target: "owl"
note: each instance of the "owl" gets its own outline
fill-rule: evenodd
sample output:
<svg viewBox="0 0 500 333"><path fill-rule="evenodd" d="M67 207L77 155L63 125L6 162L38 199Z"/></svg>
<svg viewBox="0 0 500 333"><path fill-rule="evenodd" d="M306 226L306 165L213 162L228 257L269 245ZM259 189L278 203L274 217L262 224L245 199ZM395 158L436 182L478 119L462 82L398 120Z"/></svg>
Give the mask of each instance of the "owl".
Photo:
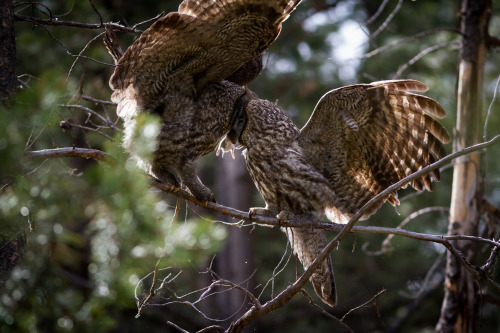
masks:
<svg viewBox="0 0 500 333"><path fill-rule="evenodd" d="M124 145L134 156L134 129L137 123L137 116L142 112L159 114L162 126L157 139L157 147L150 162L137 157L138 165L157 178L176 185L174 171L183 183L199 201L214 201L214 195L197 177L195 159L214 150L218 143L228 132L235 102L244 92L243 86L257 76L262 68L262 54L277 37L281 29L281 24L295 8L301 0L185 0L180 5L177 12L171 12L157 21L138 38L125 52L121 52L109 35L106 44L116 62L116 67L110 79L110 86L113 91L111 99L117 103L117 114L123 119L125 128Z"/></svg>
<svg viewBox="0 0 500 333"><path fill-rule="evenodd" d="M283 219L304 220L317 220L325 216L332 222L346 223L365 203L392 184L445 156L443 144L451 141L448 132L434 117L441 118L447 115L442 106L432 99L411 92L425 92L428 88L423 83L412 80L395 80L348 86L330 91L320 99L306 125L300 130L284 112L272 103L258 98L249 92L244 96L236 112L237 118L226 139L243 146L248 171L266 203L266 208L251 208L250 213ZM301 262L306 270L326 245L325 233L319 228L282 228ZM329 256L312 275L311 280L315 291L324 303L334 307L337 298L331 259ZM431 176L438 182L440 174L438 169L411 182L411 186L418 190L432 189ZM384 199L395 206L398 202L396 193L392 193ZM363 214L362 219L366 219L380 207L381 203Z"/></svg>

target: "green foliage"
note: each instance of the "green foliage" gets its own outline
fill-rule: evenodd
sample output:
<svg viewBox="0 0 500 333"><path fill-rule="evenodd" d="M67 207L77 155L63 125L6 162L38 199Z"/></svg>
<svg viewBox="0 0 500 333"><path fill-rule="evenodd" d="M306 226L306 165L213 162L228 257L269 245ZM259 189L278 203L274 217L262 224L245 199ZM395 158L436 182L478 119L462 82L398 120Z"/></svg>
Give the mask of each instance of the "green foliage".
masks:
<svg viewBox="0 0 500 333"><path fill-rule="evenodd" d="M28 239L23 260L11 272L0 293L0 332L135 331L166 331L166 320L180 321L190 327L199 328L199 313L169 308L147 309L141 318L133 319L138 310L133 298L136 287L139 295L148 294L151 278L140 281L159 263L161 278L181 273L165 290L163 297L172 297L173 292L189 292L207 284L199 274L222 245L227 233L224 227L207 219L208 212L183 208L175 221L173 216L176 200L151 188L148 180L124 154L119 131L104 127L99 133L76 127L59 127L61 120L92 127L85 112L63 108L59 104L74 103L95 109L115 122L114 108L102 107L79 99L80 93L107 101L111 92L107 85L113 67L80 58L68 77L68 73L75 59L42 28L18 21L16 28L18 55L17 73L32 75L27 87L18 90L14 104L0 111L0 237L0 252L8 241L23 235ZM385 30L370 40L365 37L357 48L347 50L349 39L376 32L396 6L397 1L389 1L381 16L368 26L363 25L378 9L380 2L357 0L353 1L304 1L283 25L283 31L266 56L264 73L249 85L262 98L277 102L300 126L306 122L319 98L327 91L346 84L392 78L399 68L420 52L434 45L460 39L456 33L441 31L420 39L398 45L367 59L359 59L363 53L426 30L458 27L458 2L406 1ZM353 312L346 321L356 332L382 332L401 318L424 282L428 271L443 252L443 247L404 238L392 239L393 252L377 255L385 236L358 234L346 239L332 255L341 303L330 312L340 317L351 309L367 301L383 288L388 289L377 306L371 304ZM430 53L404 71L401 77L421 80L432 88L427 95L439 101L449 112L443 122L451 132L455 121L456 79L458 51L449 46ZM338 325L308 305L305 298L297 295L289 305L258 321L258 331L289 332L342 330ZM397 212L387 204L363 225L396 226L406 217L425 206L449 206L452 169L448 167L434 191L403 201ZM270 279L283 254L287 238L280 231L255 227L256 295ZM131 26L165 11L175 10L180 0L170 2L118 0L96 3L104 21L126 20ZM438 316L442 293L442 264L429 278L439 286L424 300L423 307L413 313L403 327L404 332L423 332L432 330ZM27 161L24 151L73 146L103 149L112 157L112 164L81 159L67 158ZM99 18L88 2L45 1L55 16L80 22L99 23ZM60 27L46 27L51 34L65 44L71 53L78 54L90 40L103 31ZM486 189L488 200L498 206L500 202L498 146L484 154L488 163ZM446 233L447 214L434 212L420 216L406 228L431 233ZM138 122L136 147L142 156L149 156L158 123L147 117ZM498 54L493 51L485 76L485 110L492 99L498 70ZM296 276L295 259L291 257L286 268L274 281L274 296ZM497 309L484 305L481 318L484 331L498 328ZM110 63L111 59L98 39L85 50L83 55ZM500 101L493 103L488 125L488 137L498 134ZM494 8L491 35L498 35L500 24L498 8ZM203 159L203 167L211 175L215 174L214 158ZM119 34L124 45L129 45L138 36ZM272 288L270 283L263 293L263 300L270 298ZM403 189L400 198L413 192ZM20 12L30 16L30 10Z"/></svg>
<svg viewBox="0 0 500 333"><path fill-rule="evenodd" d="M0 332L25 331L70 331L74 328L103 331L116 327L118 323L114 315L121 310L134 308L133 294L139 280L151 271L159 259L161 267L173 266L177 270L192 266L199 267L218 249L226 231L221 226L197 218L174 221L171 199L151 189L149 181L124 154L119 133L102 147L112 158L112 164L73 159L25 160L23 153L28 150L70 145L71 139L56 127L61 119L56 105L64 93L64 76L54 71L45 73L26 90L18 92L17 103L0 114L0 130L8 135L2 137L0 148L3 159L10 162L0 165L4 187L0 193L0 230L2 244L24 233L29 239L22 262L12 271L0 299L0 318L7 325L1 325ZM137 129L136 147L143 156L149 155L154 147L152 137L157 133L158 119L140 119ZM192 276L184 274L182 278L189 285L195 286ZM149 292L141 283L139 291ZM119 320L134 320L132 316Z"/></svg>

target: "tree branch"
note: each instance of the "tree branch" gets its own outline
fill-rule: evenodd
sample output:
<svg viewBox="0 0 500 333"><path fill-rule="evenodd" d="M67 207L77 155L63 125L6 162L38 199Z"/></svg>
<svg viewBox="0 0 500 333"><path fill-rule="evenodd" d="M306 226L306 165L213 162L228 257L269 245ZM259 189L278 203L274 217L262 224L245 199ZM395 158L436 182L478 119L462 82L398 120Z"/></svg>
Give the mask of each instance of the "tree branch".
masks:
<svg viewBox="0 0 500 333"><path fill-rule="evenodd" d="M353 226L366 211L392 193L415 179L470 153L490 147L500 141L500 134L486 142L474 145L451 154L403 179L380 193L365 204L357 213L353 215L349 222L344 226L328 222L314 221L309 222L297 221L281 221L275 218L270 218L262 216L249 216L248 212L244 212L212 202L204 203L198 201L187 192L161 182L156 179L152 179L152 186L210 210L232 217L261 225L274 226L313 227L339 231L335 238L327 245L309 268L292 284L271 300L260 306L254 305L228 328L227 332L240 332L249 322L258 317L268 313L284 305L300 290L320 264L349 232L362 232L394 234L411 238L439 243L446 247L469 272L479 280L485 280L491 285L500 290L500 286L488 277L484 271L468 263L449 241L453 240L462 239L487 243L495 247L500 247L500 242L479 237L458 235L458 236L433 235L417 233L401 229L378 227ZM105 160L106 154L102 151L77 148L61 148L48 150L27 152L28 158L81 157ZM245 226L240 221L234 225Z"/></svg>

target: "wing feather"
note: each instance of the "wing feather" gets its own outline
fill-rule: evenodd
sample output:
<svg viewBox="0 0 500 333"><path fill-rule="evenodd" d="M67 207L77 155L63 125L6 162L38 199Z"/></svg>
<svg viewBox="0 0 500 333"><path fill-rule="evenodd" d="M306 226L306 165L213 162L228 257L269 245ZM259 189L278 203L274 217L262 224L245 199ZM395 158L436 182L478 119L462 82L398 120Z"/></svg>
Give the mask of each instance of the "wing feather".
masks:
<svg viewBox="0 0 500 333"><path fill-rule="evenodd" d="M308 161L328 179L341 201L341 205L327 209L327 216L337 219L341 216L350 216L376 195L392 184L432 163L446 154L443 144L450 141L449 133L434 117L442 118L446 113L442 106L433 99L409 92L424 92L428 90L426 84L413 80L394 80L349 86L330 91L321 98L308 122L301 131L299 142ZM409 184L417 190L432 189L431 174L427 174ZM394 205L398 202L395 192L385 199ZM432 172L432 177L439 181L439 169ZM366 218L377 210L379 206L364 214Z"/></svg>
<svg viewBox="0 0 500 333"><path fill-rule="evenodd" d="M301 0L286 1L282 0L269 1L259 0L238 0L200 1L186 0L179 5L179 11L170 13L158 20L148 29L128 48L120 59L110 80L110 85L113 90L124 90L132 85L138 100L138 106L147 109L154 109L169 92L177 94L195 95L209 83L222 81L244 64L261 54L277 37L281 29L281 24L296 7Z"/></svg>

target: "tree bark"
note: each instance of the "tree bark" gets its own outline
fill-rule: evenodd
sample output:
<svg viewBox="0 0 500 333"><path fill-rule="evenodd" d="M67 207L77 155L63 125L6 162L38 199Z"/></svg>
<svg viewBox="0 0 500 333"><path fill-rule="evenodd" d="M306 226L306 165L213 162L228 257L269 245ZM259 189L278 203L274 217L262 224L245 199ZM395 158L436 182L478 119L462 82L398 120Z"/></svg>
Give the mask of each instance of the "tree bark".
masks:
<svg viewBox="0 0 500 333"><path fill-rule="evenodd" d="M238 284L242 283L242 287L246 288L252 292L256 284L254 278L249 279L255 271L253 244L253 239L250 227L242 228L229 227L226 244L216 256L212 268L223 278ZM244 159L237 151L235 161L228 154L223 158L217 158L217 184L216 199L221 204L247 212L252 205L255 187L247 171ZM223 325L228 326L236 318L243 314L248 308L250 301L242 292L234 289L228 292L223 292L210 299L210 304L205 304L204 311L217 318L228 318L235 313L236 317L230 318ZM218 219L229 222L239 221L219 214Z"/></svg>
<svg viewBox="0 0 500 333"><path fill-rule="evenodd" d="M17 82L16 69L16 51L14 26L13 7L13 0L2 0L0 3L0 102L5 102L12 96L15 90Z"/></svg>
<svg viewBox="0 0 500 333"><path fill-rule="evenodd" d="M461 30L463 34L462 45L460 56L457 109L457 120L454 143L454 151L480 142L481 134L483 73L487 54L488 27L491 9L491 0L462 0L462 17ZM481 164L480 153L478 152L457 160L454 169L448 235L477 235L480 216L480 205L483 194L483 182L481 176ZM445 294L442 305L440 317L435 332L475 332L478 309L478 290L473 278L449 252L447 258L445 284ZM453 243L472 264L475 260L476 245L467 241L458 241Z"/></svg>

